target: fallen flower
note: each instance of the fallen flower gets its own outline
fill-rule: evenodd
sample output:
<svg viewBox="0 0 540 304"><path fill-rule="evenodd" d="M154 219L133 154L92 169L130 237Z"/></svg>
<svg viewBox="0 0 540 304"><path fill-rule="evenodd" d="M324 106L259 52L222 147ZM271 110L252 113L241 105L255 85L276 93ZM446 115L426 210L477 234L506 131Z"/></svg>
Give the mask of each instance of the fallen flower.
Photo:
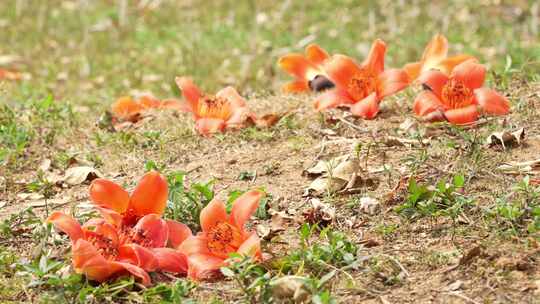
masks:
<svg viewBox="0 0 540 304"><path fill-rule="evenodd" d="M315 108L318 111L342 105L350 106L352 114L367 119L371 119L375 118L379 111L379 104L384 97L391 95L407 87L409 83L409 79L407 73L401 69L384 69L384 61L386 49L385 43L378 38L373 44L366 60L360 65L355 62L352 58L344 55L335 55L328 59L324 65L324 69L330 79L336 86L336 88L329 90L318 97L315 102Z"/></svg>
<svg viewBox="0 0 540 304"><path fill-rule="evenodd" d="M111 109L114 117L122 121L137 122L144 111L150 109L172 109L182 111L184 110L179 101L172 99L159 100L151 95L145 94L138 98L134 98L130 96L124 96L119 98L112 104Z"/></svg>
<svg viewBox="0 0 540 304"><path fill-rule="evenodd" d="M463 62L474 58L473 56L462 54L448 57L448 39L443 35L437 33L427 45L419 62L410 63L405 65L404 68L411 80L415 80L424 72L434 69L439 70L448 76L456 66Z"/></svg>
<svg viewBox="0 0 540 304"><path fill-rule="evenodd" d="M22 74L19 72L4 69L0 69L0 80L6 79L7 80L21 80L22 78Z"/></svg>
<svg viewBox="0 0 540 304"><path fill-rule="evenodd" d="M311 44L305 48L305 54L293 53L282 56L278 61L278 64L282 69L295 78L295 80L283 86L283 91L287 93L295 93L304 92L310 90L317 92L323 91L334 87L334 85L327 77L322 67L323 64L329 57L328 53L319 46L315 44Z"/></svg>
<svg viewBox="0 0 540 304"><path fill-rule="evenodd" d="M248 110L245 99L239 95L237 91L232 87L227 87L217 92L215 96L213 95L204 94L193 82L190 78L182 77L176 77L176 83L181 90L187 102L182 106L187 112L191 112L195 120L195 128L203 135L208 136L214 133L222 132L227 128L241 128L254 123L257 124L257 117Z"/></svg>
<svg viewBox="0 0 540 304"><path fill-rule="evenodd" d="M88 279L102 282L114 276L121 275L127 271L142 281L143 285L148 285L152 282L147 272L159 270L177 273L187 273L187 259L185 255L169 248L162 248L168 230L162 228L160 217L154 214L147 215L140 219L134 227L128 229L124 227L120 229L102 219L91 219L82 226L72 217L61 212L55 212L46 220L70 237L72 244L72 264L76 272L84 274Z"/></svg>
<svg viewBox="0 0 540 304"><path fill-rule="evenodd" d="M420 83L430 89L422 91L416 98L414 104L414 112L419 116L430 122L447 120L451 123L459 125L471 123L477 120L480 114L483 113L494 115L504 115L510 113L510 105L507 99L492 89L482 87L485 79L486 70L484 66L478 63L474 60L470 60L460 64L454 68L450 76L446 76L442 71L433 70L423 73L419 78Z"/></svg>
<svg viewBox="0 0 540 304"><path fill-rule="evenodd" d="M253 257L260 260L262 257L260 246L260 240L256 232L246 231L244 226L251 216L257 210L260 199L264 196L262 192L254 190L243 194L234 201L230 216L226 211L225 204L221 201L214 199L201 211L200 220L202 231L195 236L190 237L183 242L177 249L188 256L188 276L193 279L207 279L212 277L219 273L219 269L227 263L225 261L231 253L237 253Z"/></svg>

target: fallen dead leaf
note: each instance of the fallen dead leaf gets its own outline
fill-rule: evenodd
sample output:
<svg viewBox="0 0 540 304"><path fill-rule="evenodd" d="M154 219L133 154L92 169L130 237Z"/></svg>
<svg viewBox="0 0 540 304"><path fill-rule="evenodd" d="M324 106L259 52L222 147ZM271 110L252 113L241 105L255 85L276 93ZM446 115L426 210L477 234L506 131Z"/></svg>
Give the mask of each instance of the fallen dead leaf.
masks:
<svg viewBox="0 0 540 304"><path fill-rule="evenodd" d="M507 174L540 174L540 159L536 159L536 160L520 162L511 162L500 165L497 169Z"/></svg>
<svg viewBox="0 0 540 304"><path fill-rule="evenodd" d="M524 127L514 131L509 131L495 132L489 135L486 141L487 145L491 147L499 145L506 149L507 146L517 145L521 145L522 142L525 138L525 131Z"/></svg>
<svg viewBox="0 0 540 304"><path fill-rule="evenodd" d="M91 181L96 178L103 176L99 171L92 167L88 166L77 166L79 167L74 167L67 169L64 175L63 180L66 184L72 185L76 185L81 184L86 181Z"/></svg>
<svg viewBox="0 0 540 304"><path fill-rule="evenodd" d="M292 299L294 303L306 303L310 295L309 290L306 284L306 278L299 276L286 276L273 280L270 284L273 297L279 301L281 301L277 303L283 303Z"/></svg>
<svg viewBox="0 0 540 304"><path fill-rule="evenodd" d="M362 197L360 200L360 208L359 208L362 213L365 213L370 215L374 215L380 208L380 202L376 199L369 197Z"/></svg>
<svg viewBox="0 0 540 304"><path fill-rule="evenodd" d="M306 222L313 224L317 223L322 226L326 226L330 224L334 221L335 217L335 208L329 205L324 203L320 200L316 198L313 198L309 200L311 207L304 211L302 214Z"/></svg>

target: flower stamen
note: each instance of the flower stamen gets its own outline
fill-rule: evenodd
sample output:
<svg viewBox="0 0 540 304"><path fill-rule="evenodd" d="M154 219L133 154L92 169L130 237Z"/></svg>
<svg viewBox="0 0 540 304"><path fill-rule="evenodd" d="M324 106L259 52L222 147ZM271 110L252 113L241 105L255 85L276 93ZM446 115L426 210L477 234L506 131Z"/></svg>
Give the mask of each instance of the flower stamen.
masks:
<svg viewBox="0 0 540 304"><path fill-rule="evenodd" d="M196 110L197 115L201 117L208 118L221 119L227 121L232 115L232 111L231 106L228 100L217 96L205 95L199 101L198 106Z"/></svg>
<svg viewBox="0 0 540 304"><path fill-rule="evenodd" d="M348 92L354 99L358 101L363 99L373 93L377 91L377 78L375 75L364 69L354 75L350 80L348 86Z"/></svg>
<svg viewBox="0 0 540 304"><path fill-rule="evenodd" d="M207 245L209 250L213 253L219 255L226 255L231 252L234 252L239 246L242 240L240 231L236 228L229 224L225 222L220 222L210 230L207 234L208 240Z"/></svg>
<svg viewBox="0 0 540 304"><path fill-rule="evenodd" d="M461 108L474 104L474 94L472 90L467 87L464 83L458 80L454 79L450 79L442 88L441 97L443 104L450 109L454 109Z"/></svg>

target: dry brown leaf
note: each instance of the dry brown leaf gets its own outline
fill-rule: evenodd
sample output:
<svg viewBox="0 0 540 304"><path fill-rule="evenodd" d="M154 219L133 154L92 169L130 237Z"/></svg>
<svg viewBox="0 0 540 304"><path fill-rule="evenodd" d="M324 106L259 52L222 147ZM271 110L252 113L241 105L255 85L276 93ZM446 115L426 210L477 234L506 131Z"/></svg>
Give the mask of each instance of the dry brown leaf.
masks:
<svg viewBox="0 0 540 304"><path fill-rule="evenodd" d="M369 197L362 197L360 200L360 210L363 214L364 213L371 215L374 215L380 208L380 202L376 199Z"/></svg>
<svg viewBox="0 0 540 304"><path fill-rule="evenodd" d="M326 204L315 198L311 198L310 201L311 207L302 213L305 219L308 223L313 224L317 223L323 225L321 226L326 226L333 222L335 218L335 208L334 208L328 204Z"/></svg>
<svg viewBox="0 0 540 304"><path fill-rule="evenodd" d="M540 174L540 159L536 159L536 160L520 162L511 162L500 165L497 169L505 173L510 174Z"/></svg>
<svg viewBox="0 0 540 304"><path fill-rule="evenodd" d="M497 145L501 145L505 150L507 146L516 145L521 145L521 143L525 138L525 131L524 127L514 131L509 131L495 132L489 135L486 141L488 146L492 147Z"/></svg>
<svg viewBox="0 0 540 304"><path fill-rule="evenodd" d="M273 114L268 114L264 115L261 117L256 119L254 123L257 127L262 128L266 128L274 126L285 114L277 114L271 113Z"/></svg>
<svg viewBox="0 0 540 304"><path fill-rule="evenodd" d="M306 284L306 278L299 276L286 276L273 280L270 284L273 297L281 301L293 299L293 303L306 303L310 295L309 290Z"/></svg>
<svg viewBox="0 0 540 304"><path fill-rule="evenodd" d="M336 192L342 189L347 185L347 181L337 178L323 177L319 177L312 182L305 191L304 195L307 196L315 195L316 196L321 195L328 191L332 193Z"/></svg>
<svg viewBox="0 0 540 304"><path fill-rule="evenodd" d="M99 171L92 167L86 166L79 166L77 167L73 167L66 170L63 180L66 184L72 185L76 185L84 183L86 181L91 181L96 178L103 176Z"/></svg>

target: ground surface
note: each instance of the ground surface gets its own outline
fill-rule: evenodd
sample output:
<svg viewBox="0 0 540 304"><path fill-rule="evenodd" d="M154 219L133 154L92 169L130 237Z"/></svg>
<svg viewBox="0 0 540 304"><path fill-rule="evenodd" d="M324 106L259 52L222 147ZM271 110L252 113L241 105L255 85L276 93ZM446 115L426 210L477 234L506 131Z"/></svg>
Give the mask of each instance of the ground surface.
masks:
<svg viewBox="0 0 540 304"><path fill-rule="evenodd" d="M51 210L71 211L82 219L88 215L88 180L72 185L62 180L67 169L83 165L95 168L102 175L132 188L147 168L156 168L168 175L186 171L187 185L179 192L193 191L192 184L212 181L215 195L225 199L230 191L263 187L271 196L267 212L253 220L268 255L263 267L272 281L289 274L309 278L308 294L317 303L540 303L540 162L516 173L500 170L502 164L539 160L540 143L540 3L533 1L436 1L381 1L365 4L348 1L210 1L135 1L123 9L121 1L7 1L0 2L0 67L20 70L23 78L18 81L0 80L0 303L33 302L146 302L173 301L172 294L204 303L253 302L269 288L265 285L247 288L258 277L251 273L245 277L198 284L161 275L153 279L164 284L145 291L128 279L101 286L70 276L68 241L40 223ZM373 121L355 120L339 109L323 115L313 112L310 95L284 96L277 92L287 77L274 64L279 56L315 41L332 52L344 53L362 59L377 36L388 42L387 66L398 66L418 59L427 41L437 32L446 33L453 53L466 52L476 56L491 69L487 84L504 93L512 103L512 114L504 118L486 119L470 128L420 124L411 116L411 104L418 88L413 87L384 101L381 115ZM181 96L173 81L176 75L191 75L203 88L211 92L226 85L236 85L256 113L288 113L276 126L263 130L251 128L206 139L196 135L190 116L166 111L151 111L142 122L115 133L103 128L100 118L116 97L146 90L161 98ZM310 209L315 195L304 195L314 178L303 172L318 162L346 155L360 164L359 183L351 193L323 191L318 198L336 212L328 218ZM525 140L504 148L485 144L490 133L525 129ZM319 237L316 228L303 246L300 226L312 220L336 233ZM412 197L420 191L435 198L414 204ZM371 211L361 202L367 196L379 202ZM409 188L409 179L429 188L422 190ZM434 188L441 179L449 182L438 190ZM353 262L342 256L354 254Z"/></svg>

